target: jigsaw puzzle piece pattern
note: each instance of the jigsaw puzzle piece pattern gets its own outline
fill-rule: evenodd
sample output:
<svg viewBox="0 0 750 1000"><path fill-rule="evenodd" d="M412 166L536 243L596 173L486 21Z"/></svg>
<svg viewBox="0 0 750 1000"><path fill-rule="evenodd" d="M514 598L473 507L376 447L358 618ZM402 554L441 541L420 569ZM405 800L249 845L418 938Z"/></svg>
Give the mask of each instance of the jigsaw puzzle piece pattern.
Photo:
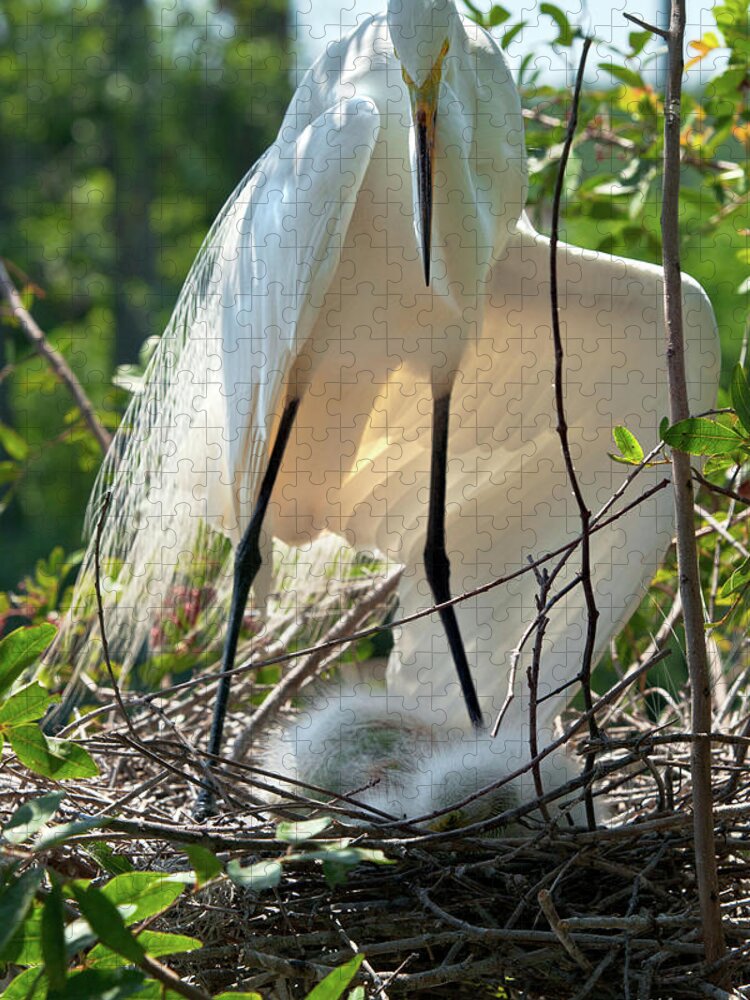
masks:
<svg viewBox="0 0 750 1000"><path fill-rule="evenodd" d="M549 243L524 221L493 274L492 294L481 336L456 381L449 455L447 542L451 560L453 593L459 594L521 570L534 560L576 538L581 530L578 510L568 482L556 426L549 291ZM587 504L594 514L622 487L633 469L611 459L613 426L626 425L648 452L659 441L659 422L668 412L661 270L654 266L563 246L558 250L560 313L565 350L565 408L574 463ZM353 513L347 527L359 547L372 545L406 566L400 590L400 614L409 615L433 604L423 565L429 467L429 389L408 379L395 372L342 488L341 505ZM595 654L598 658L640 601L673 535L673 497L668 487L594 534L590 542L593 579L600 614ZM486 718L491 719L505 699L511 654L537 615L535 575L528 573L458 605L457 611ZM453 725L468 726L451 659L437 615L403 626L387 672L388 690L412 700L428 696ZM714 404L720 351L710 302L698 284L685 275L683 289L690 411L699 413ZM540 697L574 679L580 668L588 618L581 586L573 588L550 612L541 670ZM517 672L514 704L505 724L507 734L521 733L527 716L526 669L531 657L528 645ZM612 510L613 514L667 477L663 467L644 468ZM547 728L576 689L575 684L540 706L540 724ZM576 553L556 580L553 594L572 582L581 567Z"/></svg>

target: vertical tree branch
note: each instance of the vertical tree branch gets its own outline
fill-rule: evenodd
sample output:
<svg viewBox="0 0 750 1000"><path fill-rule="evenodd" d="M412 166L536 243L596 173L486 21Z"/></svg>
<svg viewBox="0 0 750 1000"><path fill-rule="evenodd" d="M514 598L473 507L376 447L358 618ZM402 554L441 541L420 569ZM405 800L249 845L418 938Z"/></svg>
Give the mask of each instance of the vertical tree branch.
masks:
<svg viewBox="0 0 750 1000"><path fill-rule="evenodd" d="M682 600L691 695L692 730L695 737L691 753L691 766L695 863L706 961L714 963L724 955L725 947L721 919L714 839L713 801L711 779L711 747L710 736L712 712L709 666L706 646L697 553L694 534L693 493L690 460L686 453L674 450L672 454L680 596ZM681 91L685 21L685 0L672 0L668 36L668 67L664 111L664 164L661 224L663 246L664 300L667 345L666 356L668 373L671 421L675 423L689 416L682 322L682 298L679 244L679 218Z"/></svg>
<svg viewBox="0 0 750 1000"><path fill-rule="evenodd" d="M564 354L560 324L557 257L559 234L559 221L565 173L577 126L579 105L587 56L593 39L587 36L584 43L576 79L569 122L557 175L553 199L550 244L550 289L552 328L555 358L555 399L557 418L557 431L561 444L568 479L578 507L581 524L581 579L587 611L587 629L580 676L591 739L596 740L600 734L592 708L593 703L590 681L597 625L599 615L591 575L590 541L591 527L591 515L579 484L570 450L564 402ZM594 830L596 824L590 784L586 784L585 793L586 816L589 827ZM584 773L591 774L594 764L594 753L587 753Z"/></svg>

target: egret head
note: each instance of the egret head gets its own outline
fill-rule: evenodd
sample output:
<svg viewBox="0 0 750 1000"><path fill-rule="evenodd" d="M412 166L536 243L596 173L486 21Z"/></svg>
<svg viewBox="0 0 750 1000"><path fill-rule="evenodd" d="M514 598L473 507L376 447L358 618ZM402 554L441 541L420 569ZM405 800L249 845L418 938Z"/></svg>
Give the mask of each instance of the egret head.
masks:
<svg viewBox="0 0 750 1000"><path fill-rule="evenodd" d="M430 267L435 139L439 92L444 60L450 49L452 36L459 16L452 0L388 0L388 26L396 57L401 65L403 79L409 94L413 125L415 133L417 181L423 263L426 285L430 284Z"/></svg>

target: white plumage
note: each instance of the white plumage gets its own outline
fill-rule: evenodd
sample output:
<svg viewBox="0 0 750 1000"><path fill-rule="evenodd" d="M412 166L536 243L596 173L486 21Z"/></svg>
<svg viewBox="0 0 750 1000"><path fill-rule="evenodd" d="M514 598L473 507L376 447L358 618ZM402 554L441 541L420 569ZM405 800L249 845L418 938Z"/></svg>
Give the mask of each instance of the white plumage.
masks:
<svg viewBox="0 0 750 1000"><path fill-rule="evenodd" d="M400 609L405 614L434 604L424 567L433 401L451 391L445 528L455 595L506 574L577 536L579 524L555 430L549 290L549 245L522 214L527 186L520 101L501 53L490 36L458 15L452 0L390 0L387 13L369 19L320 58L301 82L274 143L232 195L205 241L148 373L145 391L132 405L97 484L91 511L110 485L114 495L102 542L110 641L123 662L131 663L175 585L206 543L206 526L237 543L247 528L283 411L291 398L301 400L259 540L264 561L254 585L256 606L263 608L271 586L271 538L309 551L310 573L284 584L286 602L307 603L317 589L315 549L333 532L357 551L372 548L404 567ZM609 460L612 426L625 423L649 450L667 407L660 268L563 246L559 249L561 318L566 352L566 408L574 458L587 501L596 511L631 471ZM513 702L497 745L470 728L441 623L432 615L400 630L385 678L407 732L387 725L398 753L416 767L392 768L366 799L401 817L426 804L420 776L429 771L440 801L527 754L525 659L521 659ZM600 611L597 656L634 610L673 532L671 492L667 489L592 538L592 557ZM536 582L530 574L459 605L456 614L486 721L506 696L510 654L535 614ZM719 359L713 312L700 285L684 279L688 375L694 411L712 405ZM584 601L578 587L552 611L542 663L542 694L573 680L580 668L585 629ZM348 702L357 722L346 750L365 772L367 732L380 727L381 695ZM431 222L426 213L417 134L426 109L435 111ZM313 754L296 753L296 736L281 735L271 758L291 776L321 775ZM329 707L311 723L317 746L338 738L340 712ZM540 745L572 689L541 703ZM78 589L82 618L90 620L93 546ZM625 497L626 502L661 478L662 469L646 469ZM203 566L204 582L227 580L231 566ZM563 587L577 573L575 556L557 583ZM455 734L446 752L443 732ZM84 671L91 646L77 664Z"/></svg>

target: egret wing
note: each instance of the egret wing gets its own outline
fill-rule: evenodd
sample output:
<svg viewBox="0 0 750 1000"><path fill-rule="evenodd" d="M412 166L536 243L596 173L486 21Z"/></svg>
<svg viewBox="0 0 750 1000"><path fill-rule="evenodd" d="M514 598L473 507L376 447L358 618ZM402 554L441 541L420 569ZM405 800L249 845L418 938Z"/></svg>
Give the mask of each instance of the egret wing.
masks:
<svg viewBox="0 0 750 1000"><path fill-rule="evenodd" d="M565 471L556 425L549 275L549 241L523 220L494 271L481 339L466 358L452 394L446 529L453 593L459 595L500 578L516 577L459 605L456 612L487 718L500 707L508 690L514 652L537 615L538 583L527 564L578 538L581 524ZM558 249L560 312L565 352L565 406L574 463L589 508L597 513L621 487L624 494L611 510L614 515L665 478L664 467L645 468L625 490L625 482L633 468L613 462L612 427L627 425L647 452L659 442L659 421L669 412L663 322L663 281L660 267L562 245ZM428 392L414 393L407 374L393 379L362 444L345 496L354 536L404 564L400 614L412 614L433 604L423 565L427 486L425 472L430 430ZM597 659L636 608L674 533L671 489L665 488L591 537L592 565L599 612L596 645ZM452 662L438 618L434 614L402 627L387 671L389 694L442 707L452 724L467 725ZM583 591L577 585L551 608L541 663L539 725L546 730L575 691L588 623ZM715 319L706 295L695 280L682 276L689 394L693 413L710 408L717 392L719 351ZM530 636L520 656L505 733L519 734L526 726L528 707L526 677L534 636ZM576 552L555 580L553 593L561 593L580 571L580 552Z"/></svg>
<svg viewBox="0 0 750 1000"><path fill-rule="evenodd" d="M174 602L184 603L181 582L190 580L189 600L214 604L220 611L231 574L231 552L220 536L237 541L253 507L276 419L288 391L290 374L311 333L326 291L335 274L360 186L378 139L379 115L371 101L354 99L341 101L300 127L307 106L291 106L278 138L234 192L217 219L191 269L173 315L147 371L143 393L133 399L98 478L90 508L90 522L95 524L105 492L111 496L99 543L108 635L112 654L126 664L132 662L156 623L178 613ZM78 674L99 658L94 619L95 540L91 541L79 579L71 617L55 656L76 658Z"/></svg>

